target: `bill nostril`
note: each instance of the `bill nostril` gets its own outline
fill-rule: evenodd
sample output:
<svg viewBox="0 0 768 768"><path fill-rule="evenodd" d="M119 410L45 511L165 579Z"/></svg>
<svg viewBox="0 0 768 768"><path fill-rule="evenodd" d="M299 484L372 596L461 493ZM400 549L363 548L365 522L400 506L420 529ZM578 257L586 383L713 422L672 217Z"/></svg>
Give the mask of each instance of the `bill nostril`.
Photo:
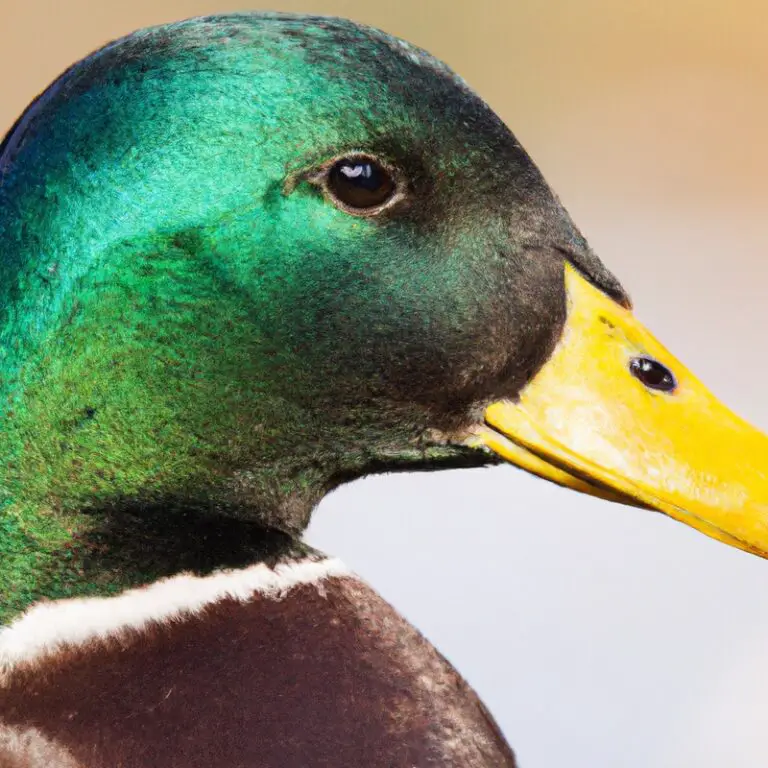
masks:
<svg viewBox="0 0 768 768"><path fill-rule="evenodd" d="M653 358L647 357L638 357L631 360L629 366L630 372L645 386L650 389L668 393L674 391L678 385L672 372L665 366Z"/></svg>

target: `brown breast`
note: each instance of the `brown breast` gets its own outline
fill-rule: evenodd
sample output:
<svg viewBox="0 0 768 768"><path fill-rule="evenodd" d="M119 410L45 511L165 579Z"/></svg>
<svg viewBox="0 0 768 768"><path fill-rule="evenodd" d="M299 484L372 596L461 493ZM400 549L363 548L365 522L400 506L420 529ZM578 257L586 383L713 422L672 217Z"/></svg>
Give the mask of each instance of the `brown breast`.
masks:
<svg viewBox="0 0 768 768"><path fill-rule="evenodd" d="M298 585L280 599L259 593L247 602L220 600L199 614L75 648L13 670L0 691L0 721L8 733L30 734L61 750L63 765L97 768L305 768L309 766L407 768L428 766L515 767L514 757L490 715L468 685L438 651L367 585L352 576L335 576L320 583ZM0 765L44 765L4 758L0 738Z"/></svg>

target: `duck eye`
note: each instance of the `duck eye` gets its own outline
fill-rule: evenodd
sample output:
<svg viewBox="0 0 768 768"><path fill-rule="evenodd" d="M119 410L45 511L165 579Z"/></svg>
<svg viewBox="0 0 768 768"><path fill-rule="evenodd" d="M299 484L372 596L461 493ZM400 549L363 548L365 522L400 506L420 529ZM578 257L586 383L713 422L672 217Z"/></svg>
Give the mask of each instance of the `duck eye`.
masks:
<svg viewBox="0 0 768 768"><path fill-rule="evenodd" d="M327 188L334 199L343 208L352 212L371 213L385 205L394 198L397 186L391 173L374 159L361 157L339 159L330 169L327 176Z"/></svg>
<svg viewBox="0 0 768 768"><path fill-rule="evenodd" d="M674 376L670 370L653 358L645 357L633 358L630 363L630 371L646 388L667 392L673 391L677 385Z"/></svg>

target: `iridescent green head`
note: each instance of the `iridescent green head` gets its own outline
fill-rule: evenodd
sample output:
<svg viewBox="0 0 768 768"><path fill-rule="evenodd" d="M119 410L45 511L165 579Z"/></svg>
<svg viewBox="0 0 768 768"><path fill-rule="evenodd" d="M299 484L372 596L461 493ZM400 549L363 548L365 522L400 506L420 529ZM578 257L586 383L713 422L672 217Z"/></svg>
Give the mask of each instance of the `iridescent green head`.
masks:
<svg viewBox="0 0 768 768"><path fill-rule="evenodd" d="M591 252L527 155L493 111L444 65L403 41L343 20L258 14L205 18L143 31L108 46L70 69L29 108L0 147L0 343L2 384L5 592L65 594L125 521L151 516L179 529L190 510L300 532L317 500L338 482L373 471L483 464L491 454L463 443L490 401L515 397L548 358L561 332L566 312L563 263L570 262L595 285L624 303L624 291ZM62 554L72 555L74 577L59 573Z"/></svg>
<svg viewBox="0 0 768 768"><path fill-rule="evenodd" d="M564 318L563 260L570 259L607 291L620 296L622 290L591 254L526 153L492 111L451 70L422 51L382 33L341 20L273 15L239 15L199 19L137 33L76 64L29 109L3 144L0 208L2 343L11 495L66 509L170 498L215 502L260 514L293 530L304 526L313 503L337 481L381 468L436 462L481 463L486 454L444 446L440 436L468 426L491 398L514 396L549 355Z"/></svg>

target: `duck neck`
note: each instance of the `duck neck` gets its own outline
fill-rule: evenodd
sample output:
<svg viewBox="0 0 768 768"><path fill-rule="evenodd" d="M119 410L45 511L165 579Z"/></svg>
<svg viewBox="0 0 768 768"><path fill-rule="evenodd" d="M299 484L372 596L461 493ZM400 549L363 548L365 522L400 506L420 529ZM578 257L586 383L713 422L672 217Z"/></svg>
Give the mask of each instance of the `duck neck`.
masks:
<svg viewBox="0 0 768 768"><path fill-rule="evenodd" d="M200 263L205 258L177 236L122 245L105 258L93 257L87 276L69 273L53 249L50 261L29 259L36 267L15 282L21 297L2 296L2 407L0 503L0 623L7 623L36 600L110 594L185 570L199 573L273 559L301 549L296 540L335 469L335 458L328 453L313 463L291 446L291 422L299 418L279 395L264 385L265 374L257 368L259 331L243 300Z"/></svg>
<svg viewBox="0 0 768 768"><path fill-rule="evenodd" d="M176 234L121 243L108 254L94 256L84 274L69 273L60 259L28 259L36 268L16 281L24 287L23 298L0 295L0 307L10 308L3 319L0 455L4 458L0 480L0 623L7 623L37 600L112 594L184 571L202 574L305 553L299 538L320 498L338 483L377 470L477 465L477 453L415 443L414 438L423 428L423 417L374 407L352 411L340 388L320 389L312 358L296 368L297 355L284 359L285 339L265 335L261 310L208 264L205 247L197 240Z"/></svg>

